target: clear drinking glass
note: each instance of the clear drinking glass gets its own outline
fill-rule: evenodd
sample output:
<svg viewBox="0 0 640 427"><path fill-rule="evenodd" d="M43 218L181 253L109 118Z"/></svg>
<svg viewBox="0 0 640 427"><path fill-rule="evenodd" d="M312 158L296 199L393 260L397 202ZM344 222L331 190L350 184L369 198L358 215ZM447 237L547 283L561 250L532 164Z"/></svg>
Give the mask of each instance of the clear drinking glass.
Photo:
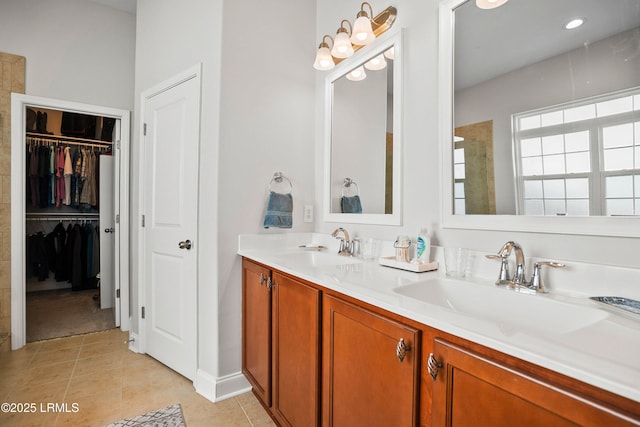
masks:
<svg viewBox="0 0 640 427"><path fill-rule="evenodd" d="M444 247L445 257L445 268L446 276L457 278L464 278L467 272L468 254L468 250L464 248L456 248Z"/></svg>
<svg viewBox="0 0 640 427"><path fill-rule="evenodd" d="M366 238L362 243L362 248L361 253L363 259L377 259L380 254L380 241L372 238Z"/></svg>

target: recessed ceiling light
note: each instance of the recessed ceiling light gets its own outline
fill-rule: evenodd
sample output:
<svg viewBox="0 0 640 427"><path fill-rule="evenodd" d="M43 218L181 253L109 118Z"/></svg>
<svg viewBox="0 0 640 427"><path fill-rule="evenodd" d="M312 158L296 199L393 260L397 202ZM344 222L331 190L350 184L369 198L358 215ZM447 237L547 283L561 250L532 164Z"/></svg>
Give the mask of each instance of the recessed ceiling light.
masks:
<svg viewBox="0 0 640 427"><path fill-rule="evenodd" d="M574 29L579 27L584 24L585 20L584 18L577 18L570 21L566 24L565 24L564 28L568 30Z"/></svg>
<svg viewBox="0 0 640 427"><path fill-rule="evenodd" d="M509 0L476 0L476 4L478 8L485 9L491 9L499 7L506 3Z"/></svg>

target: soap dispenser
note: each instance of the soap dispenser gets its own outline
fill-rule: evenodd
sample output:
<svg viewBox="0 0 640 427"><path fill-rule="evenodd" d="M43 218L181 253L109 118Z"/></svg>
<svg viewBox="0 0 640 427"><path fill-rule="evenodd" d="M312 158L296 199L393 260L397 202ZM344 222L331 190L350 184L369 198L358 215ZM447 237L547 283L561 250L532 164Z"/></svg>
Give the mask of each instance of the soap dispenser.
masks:
<svg viewBox="0 0 640 427"><path fill-rule="evenodd" d="M425 264L429 263L430 257L430 251L431 241L430 237L426 228L422 228L419 233L416 242L416 258L420 264Z"/></svg>

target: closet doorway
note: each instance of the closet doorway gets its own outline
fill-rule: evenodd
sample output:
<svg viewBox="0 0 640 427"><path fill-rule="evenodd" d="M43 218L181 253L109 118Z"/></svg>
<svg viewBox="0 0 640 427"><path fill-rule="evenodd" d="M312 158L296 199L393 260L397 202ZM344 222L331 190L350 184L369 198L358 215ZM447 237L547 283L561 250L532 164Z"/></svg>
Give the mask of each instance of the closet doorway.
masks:
<svg viewBox="0 0 640 427"><path fill-rule="evenodd" d="M130 120L128 111L52 99L12 94L12 167L11 216L12 350L22 347L26 342L116 327L129 331L128 183L128 156ZM43 322L43 329L37 327L37 322Z"/></svg>

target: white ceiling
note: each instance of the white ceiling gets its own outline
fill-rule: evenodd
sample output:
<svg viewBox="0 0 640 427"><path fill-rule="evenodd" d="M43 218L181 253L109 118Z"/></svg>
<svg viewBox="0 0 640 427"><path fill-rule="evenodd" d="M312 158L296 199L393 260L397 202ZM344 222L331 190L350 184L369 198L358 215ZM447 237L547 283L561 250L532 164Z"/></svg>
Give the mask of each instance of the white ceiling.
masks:
<svg viewBox="0 0 640 427"><path fill-rule="evenodd" d="M91 1L102 4L106 6L121 10L129 13L136 14L136 4L137 0L89 0Z"/></svg>
<svg viewBox="0 0 640 427"><path fill-rule="evenodd" d="M475 6L475 1L471 0L457 9L455 13L455 51L456 89L466 88L522 67L580 47L636 27L640 27L640 0L510 0L504 5L496 9L482 10ZM574 30L564 30L564 24L576 17L586 18L585 25Z"/></svg>

